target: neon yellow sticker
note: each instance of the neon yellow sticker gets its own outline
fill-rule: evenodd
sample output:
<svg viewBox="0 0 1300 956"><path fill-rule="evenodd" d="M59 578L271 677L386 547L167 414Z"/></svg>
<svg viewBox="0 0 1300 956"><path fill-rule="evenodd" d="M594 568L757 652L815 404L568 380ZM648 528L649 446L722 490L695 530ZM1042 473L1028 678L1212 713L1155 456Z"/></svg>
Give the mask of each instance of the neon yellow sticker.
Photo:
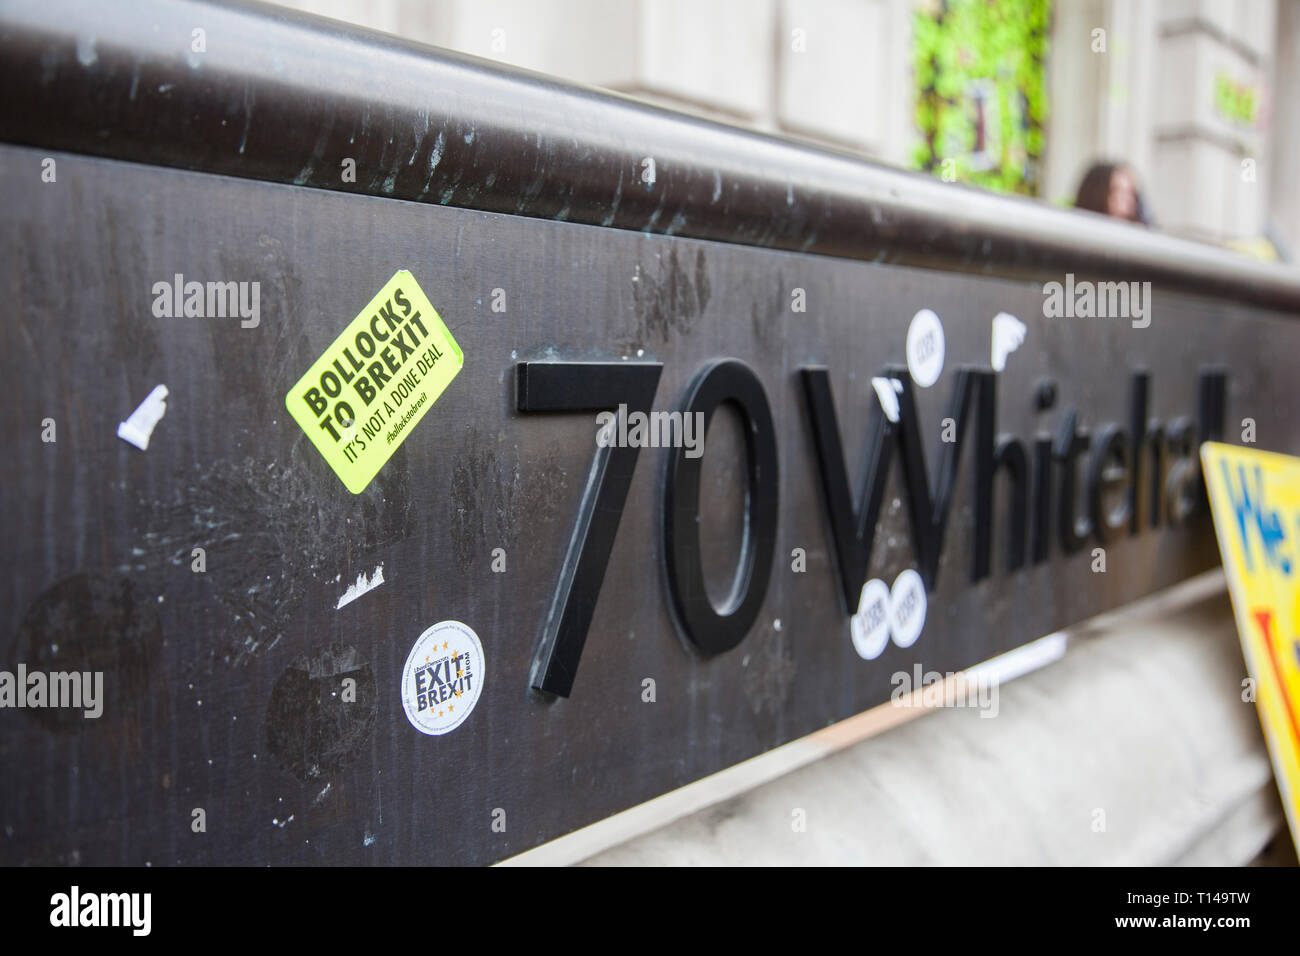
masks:
<svg viewBox="0 0 1300 956"><path fill-rule="evenodd" d="M460 371L464 360L462 351L409 271L400 269L354 319L286 395L286 407L348 489L356 495L362 492Z"/></svg>

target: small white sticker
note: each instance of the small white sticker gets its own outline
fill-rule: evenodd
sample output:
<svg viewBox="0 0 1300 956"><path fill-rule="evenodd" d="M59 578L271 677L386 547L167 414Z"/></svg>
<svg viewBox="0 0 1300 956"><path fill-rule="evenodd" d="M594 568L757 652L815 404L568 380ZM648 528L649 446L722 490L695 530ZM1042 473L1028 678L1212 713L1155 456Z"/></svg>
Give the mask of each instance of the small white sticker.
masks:
<svg viewBox="0 0 1300 956"><path fill-rule="evenodd" d="M443 621L427 629L414 644L403 669L401 691L403 708L410 723L423 734L442 735L455 729L470 715L480 695L485 675L485 662L482 646L475 632L465 624L455 621Z"/></svg>
<svg viewBox="0 0 1300 956"><path fill-rule="evenodd" d="M850 619L852 641L857 654L865 660L874 660L885 650L890 638L890 590L881 579L872 579L863 586L857 611Z"/></svg>
<svg viewBox="0 0 1300 956"><path fill-rule="evenodd" d="M928 388L938 380L943 369L945 354L945 344L943 328L939 318L935 312L929 309L922 309L916 313L911 321L907 335L906 348L908 367L913 380L919 387Z"/></svg>
<svg viewBox="0 0 1300 956"><path fill-rule="evenodd" d="M901 648L911 647L919 637L925 622L927 607L926 591L921 577L917 571L909 568L899 574L892 587L889 604L890 627L895 644Z"/></svg>

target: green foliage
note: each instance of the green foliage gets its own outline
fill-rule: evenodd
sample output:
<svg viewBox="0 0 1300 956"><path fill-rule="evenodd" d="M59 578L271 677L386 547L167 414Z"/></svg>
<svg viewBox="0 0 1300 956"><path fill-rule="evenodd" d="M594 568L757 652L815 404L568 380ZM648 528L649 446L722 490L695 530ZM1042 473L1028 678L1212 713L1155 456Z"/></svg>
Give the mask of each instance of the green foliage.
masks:
<svg viewBox="0 0 1300 956"><path fill-rule="evenodd" d="M914 17L914 70L918 92L916 122L923 139L913 157L917 168L938 173L948 158L956 179L1001 191L1037 195L1044 126L1047 111L1044 68L1048 45L1050 0L936 0L926 8L918 8ZM978 143L978 117L983 109L985 142Z"/></svg>

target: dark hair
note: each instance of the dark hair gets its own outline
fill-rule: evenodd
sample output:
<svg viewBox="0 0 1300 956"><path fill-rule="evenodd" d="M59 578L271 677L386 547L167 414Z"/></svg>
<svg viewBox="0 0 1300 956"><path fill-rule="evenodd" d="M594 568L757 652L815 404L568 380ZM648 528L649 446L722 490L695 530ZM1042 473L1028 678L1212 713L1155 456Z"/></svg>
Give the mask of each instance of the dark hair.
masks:
<svg viewBox="0 0 1300 956"><path fill-rule="evenodd" d="M1084 209L1109 215L1109 198L1111 181L1115 171L1128 168L1122 164L1098 162L1093 164L1087 171L1080 183L1075 202L1076 208ZM1144 199L1134 180L1135 209L1132 221L1145 226L1152 226Z"/></svg>
<svg viewBox="0 0 1300 956"><path fill-rule="evenodd" d="M1075 202L1076 208L1084 209L1104 214L1108 214L1109 204L1109 193L1111 180L1118 165L1113 163L1094 163L1087 171L1080 183Z"/></svg>

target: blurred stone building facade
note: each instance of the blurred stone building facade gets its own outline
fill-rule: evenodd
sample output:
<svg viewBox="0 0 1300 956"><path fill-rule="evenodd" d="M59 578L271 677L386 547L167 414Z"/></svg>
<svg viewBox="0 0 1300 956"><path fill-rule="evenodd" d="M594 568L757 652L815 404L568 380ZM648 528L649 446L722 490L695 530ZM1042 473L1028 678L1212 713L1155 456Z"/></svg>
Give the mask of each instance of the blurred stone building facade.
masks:
<svg viewBox="0 0 1300 956"><path fill-rule="evenodd" d="M1281 253L1300 251L1300 192L1294 183L1300 152L1300 0L280 0L285 5L617 92L683 111L856 153L875 161L1024 193L1069 205L1083 172L1095 159L1121 160L1133 167L1154 222L1163 230L1208 242L1247 245L1266 236ZM1016 31L1029 19L1043 22L1042 51L1018 51ZM934 102L957 115L958 123L935 117ZM931 123L949 130L936 138Z"/></svg>

